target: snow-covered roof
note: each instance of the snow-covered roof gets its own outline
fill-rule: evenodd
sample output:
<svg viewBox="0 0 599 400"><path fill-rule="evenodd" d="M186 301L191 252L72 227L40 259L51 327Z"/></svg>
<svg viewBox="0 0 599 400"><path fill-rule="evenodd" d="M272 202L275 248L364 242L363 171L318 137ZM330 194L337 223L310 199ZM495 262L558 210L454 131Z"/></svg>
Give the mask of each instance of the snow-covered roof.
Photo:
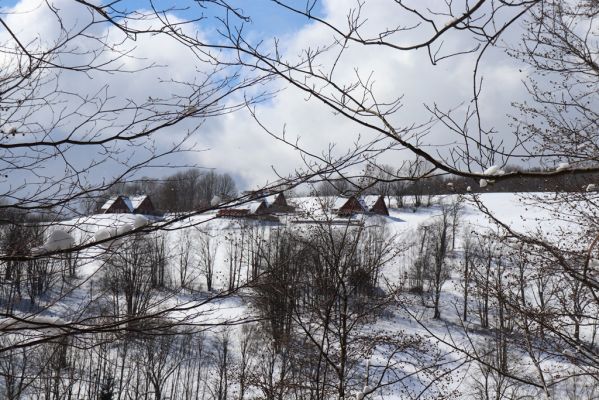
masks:
<svg viewBox="0 0 599 400"><path fill-rule="evenodd" d="M112 196L102 205L101 210L105 210L109 209L120 196Z"/></svg>
<svg viewBox="0 0 599 400"><path fill-rule="evenodd" d="M364 206L365 206L367 210L370 210L375 204L378 200L380 196L378 195L367 195L359 198L360 203Z"/></svg>
<svg viewBox="0 0 599 400"><path fill-rule="evenodd" d="M262 200L265 201L267 206L268 206L274 203L278 195L272 195L265 197L258 200L258 201Z"/></svg>
<svg viewBox="0 0 599 400"><path fill-rule="evenodd" d="M114 202L116 200L116 196L109 198L101 207L100 209L102 210L106 210L106 209L110 208L110 207Z"/></svg>
<svg viewBox="0 0 599 400"><path fill-rule="evenodd" d="M141 204L148 196L146 195L137 195L135 196L129 196L128 198L130 201L131 211L136 210Z"/></svg>
<svg viewBox="0 0 599 400"><path fill-rule="evenodd" d="M120 197L123 201L130 212L134 212L148 196L146 195L127 196L123 195L111 196L101 207L101 210L108 210L114 203Z"/></svg>
<svg viewBox="0 0 599 400"><path fill-rule="evenodd" d="M265 202L267 206L266 200L262 199L263 200L257 200L253 201L243 204L240 208L244 209L248 209L251 214L254 214L260 206Z"/></svg>
<svg viewBox="0 0 599 400"><path fill-rule="evenodd" d="M231 210L246 211L250 214L254 214L263 203L269 204L263 199L258 199L260 200L255 200L251 201L241 204L222 209L225 210Z"/></svg>
<svg viewBox="0 0 599 400"><path fill-rule="evenodd" d="M340 196L335 198L331 208L334 210L339 210L342 206L346 204L349 199L349 198Z"/></svg>

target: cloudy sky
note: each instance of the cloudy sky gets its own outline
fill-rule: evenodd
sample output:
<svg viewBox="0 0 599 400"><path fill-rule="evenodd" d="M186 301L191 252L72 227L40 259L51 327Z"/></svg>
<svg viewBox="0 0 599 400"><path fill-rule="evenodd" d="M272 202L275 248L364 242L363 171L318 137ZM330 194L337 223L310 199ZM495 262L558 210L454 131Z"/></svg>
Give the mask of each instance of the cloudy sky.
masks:
<svg viewBox="0 0 599 400"><path fill-rule="evenodd" d="M125 104L128 100L139 104L151 99L190 96L190 89L180 82L198 83L211 68L205 59L166 35L141 35L134 41L125 39L117 29L98 23L88 29L96 39L101 37L127 55L109 65L133 73L89 72L65 72L55 81L65 96L59 107L43 108L27 118L51 127L59 115L69 115L62 124L53 128L62 134L77 126L85 114L76 100L108 99L115 104ZM153 152L166 149L187 133L192 133L186 143L197 150L162 159L154 165L177 165L192 164L232 174L242 187L256 187L276 178L276 172L284 175L304 166L300 154L290 146L273 139L254 119L247 108L209 119L193 118L159 131L145 147L119 147L122 152L98 168L91 169L86 179L90 183L101 177L107 179L123 171L114 165L133 163ZM358 78L369 79L378 102L388 102L402 96L402 107L390 119L399 128L427 122L431 116L426 107L437 106L444 110L455 109L455 118L462 119L472 97L472 73L475 57L468 55L447 59L433 66L426 50L407 52L393 50L387 47L350 45L339 59L334 48L318 58L318 67L328 72L335 61L334 80L341 84L351 85ZM285 133L287 139L316 154L321 154L332 146L335 152L341 153L353 147L358 140L364 143L374 138L373 132L336 114L329 108L282 81L276 80L232 95L223 100L227 105L235 105L263 90L277 92L276 96L253 106L254 113L263 125L276 134ZM275 39L282 57L290 61L298 60L307 50L329 45L340 39L323 25L285 11L266 0L239 1L234 2L252 21L244 23L244 36L253 43L262 43L262 49L273 51ZM61 15L63 27L72 32L92 20L89 11L72 0L51 0L54 12L39 0L23 0L3 3L3 19L22 41L31 45L50 43L62 33L55 15ZM528 71L499 49L493 49L486 56L480 72L484 78L481 98L484 128L496 128L498 136L510 141L510 129L505 116L512 111L510 103L526 98L522 83ZM162 0L156 3L157 7L175 6L166 16L174 23L202 15L207 19L182 27L186 33L206 42L223 43L217 31L222 28L216 18L223 15L219 8L200 9L192 2ZM411 26L416 22L397 10L389 0L366 0L362 15L361 35L373 35L396 26ZM324 0L316 2L312 13L331 23L345 28L349 10L357 3L351 0ZM440 124L434 124L423 143L433 152L460 145L459 139ZM447 36L440 54L465 51L476 44L466 31ZM100 147L67 152L72 165L89 165L102 157ZM425 25L393 35L390 40L398 44L414 43L432 33ZM381 162L397 166L409 155L399 150L382 155ZM61 175L65 160L54 160L46 165L44 176ZM97 40L78 38L71 49L90 50L99 45ZM140 0L123 3L129 10L147 10L150 3ZM144 175L163 176L172 172L159 167L142 171ZM107 120L85 125L88 130L106 130ZM418 0L413 5L439 7L443 2ZM156 21L133 21L131 26L156 26ZM78 61L76 56L64 54L59 58L66 63ZM1 37L5 48L11 39L4 30ZM434 17L440 25L451 17L441 15ZM521 33L516 30L506 40L516 40ZM9 179L25 179L22 174L14 173ZM50 97L51 87L41 91ZM255 72L241 70L241 76ZM241 22L232 18L238 28ZM304 4L297 0L289 4ZM4 63L8 62L5 50Z"/></svg>

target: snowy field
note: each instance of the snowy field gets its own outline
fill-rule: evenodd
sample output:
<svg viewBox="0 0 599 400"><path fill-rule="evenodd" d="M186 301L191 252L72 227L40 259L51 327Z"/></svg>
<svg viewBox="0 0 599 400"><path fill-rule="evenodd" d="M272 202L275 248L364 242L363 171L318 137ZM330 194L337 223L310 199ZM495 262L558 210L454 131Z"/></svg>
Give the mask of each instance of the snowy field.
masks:
<svg viewBox="0 0 599 400"><path fill-rule="evenodd" d="M40 311L29 321L69 323L94 310L105 308L108 315L122 305L119 295L112 295L113 302L108 301L109 259L122 246L133 240L128 236L114 240L106 240L137 228L143 237L161 243L161 254L165 270L158 275L163 289L144 300L144 313L158 315L168 320L176 330L195 329L200 331L212 361L194 378L189 378L189 397L175 395L173 375L167 375L162 382L165 398L218 398L223 390L232 398L239 398L240 390L249 398L263 398L264 390L262 381L254 375L254 384L240 381L251 364L243 364L249 329L260 319L252 288L245 285L254 279L250 251L282 230L311 232L305 216L281 215L280 222L245 219L217 218L215 213L208 213L165 224L167 220L145 219L127 214L95 215L62 222L47 228L46 236L57 230L67 232L77 245L91 245L80 252L73 288L57 299L53 296L41 297L36 305ZM418 250L420 237L443 213L443 205L455 205L458 195L435 198L429 207L390 207L390 216L355 216L354 221L365 226L382 227L391 244L377 282L380 290L394 294L394 303L355 329L352 335L391 337L398 343L389 356L390 347L375 345L367 350L355 347L356 357L368 357L351 366L360 377L352 376L345 398L405 399L415 397L421 392L423 398L442 396L469 399L480 398L481 388L498 378L479 364L470 362L469 353L484 347L492 331L480 329L481 319L474 311L467 322L462 319L464 285L460 267L464 253L464 233L498 233L497 226L468 198L461 199L455 240L447 257L449 276L442 282L439 303L440 318L432 318L432 297L413 292L408 281ZM556 216L555 212L513 193L481 194L478 199L490 213L515 232L559 239L559 232L577 232L578 226ZM522 349L512 349L511 355L525 375L535 376L538 360L543 359L544 374L552 379L571 368L566 355L535 350L536 359ZM538 394L539 388L512 388L506 383L504 398ZM223 357L225 347L229 353L231 371L228 389L223 389ZM298 210L317 209L313 198L288 199ZM312 225L318 225L327 218L340 222L335 216L320 211L311 213ZM133 377L134 368L119 363L120 350L107 353ZM564 385L553 385L551 394L559 398L564 394ZM272 370L283 369L280 352L272 363ZM82 393L86 393L85 383L77 381L73 384ZM178 374L196 361L185 359ZM333 342L326 350L333 354L338 347ZM497 318L498 309L489 310L492 319ZM569 214L565 208L556 210L562 215ZM419 360L415 352L426 349ZM548 201L555 195L542 194ZM203 384L212 389L198 390ZM206 262L207 255L212 261L209 267Z"/></svg>

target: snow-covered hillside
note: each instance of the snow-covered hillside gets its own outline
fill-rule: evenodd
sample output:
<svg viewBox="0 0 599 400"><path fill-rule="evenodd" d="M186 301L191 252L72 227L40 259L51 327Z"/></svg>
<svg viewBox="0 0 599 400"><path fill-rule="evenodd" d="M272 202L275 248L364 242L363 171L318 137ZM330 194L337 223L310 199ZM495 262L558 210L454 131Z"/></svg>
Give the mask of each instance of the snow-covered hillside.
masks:
<svg viewBox="0 0 599 400"><path fill-rule="evenodd" d="M540 194L544 205L537 205L530 196L505 193L480 195L476 200L455 195L434 198L431 207L390 207L390 216L359 215L345 220L323 210L315 198L289 199L297 210L312 212L279 215L279 221L237 218L218 218L214 212L182 218L146 219L130 214L105 214L82 217L45 227L46 238L58 231L69 233L76 245L89 246L78 252L73 275L60 286L52 284L34 299L12 305L23 321L3 320L2 327L17 327L27 334L12 337L16 344L45 339L47 332L35 328L47 322L89 333L73 339L72 357L82 357L77 372L60 380L68 383L79 396L97 395L103 383L123 393L134 393L140 385L155 395L158 385L165 398L291 398L294 390L328 398L334 393L344 393L345 398L373 398L400 399L418 397L475 398L501 392L505 398L546 393L560 397L571 391L572 380L559 381L575 368L575 363L557 338L541 337L533 323L519 318L501 298L521 295L529 299L526 306L539 307L537 286L524 287L516 278L517 248L497 238L523 234L547 238L549 243L580 233L581 226L567 220L572 207L548 208L554 194ZM342 283L336 290L348 290L345 297L335 294L335 307L348 307L321 320L327 305L313 302L327 299L328 281ZM128 328L130 337L115 337L112 345L100 348L97 339L110 336L113 328L98 329L96 323L104 319L104 326ZM98 380L94 390L83 376L85 369L102 364L105 371L90 378ZM581 323L579 336L595 345L595 328ZM520 271L532 281L554 286L534 269ZM509 235L481 211L481 207L514 231ZM290 306L288 296L296 288L301 288L303 300ZM524 325L527 333L515 341L503 340ZM156 334L168 332L189 338L181 341ZM62 257L53 272L65 276ZM559 292L544 301L560 303ZM301 390L295 388L297 376L304 380ZM444 249L438 248L440 237L448 240ZM463 269L472 256L470 271ZM544 387L539 381L558 382ZM314 266L327 271L321 277ZM446 229L439 223L446 218Z"/></svg>

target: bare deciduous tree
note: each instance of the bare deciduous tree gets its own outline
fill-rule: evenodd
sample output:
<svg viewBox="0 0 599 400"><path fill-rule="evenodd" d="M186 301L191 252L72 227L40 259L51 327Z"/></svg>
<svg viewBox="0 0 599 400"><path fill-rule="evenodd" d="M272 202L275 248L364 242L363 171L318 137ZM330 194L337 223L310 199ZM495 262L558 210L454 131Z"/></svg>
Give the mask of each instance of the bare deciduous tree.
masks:
<svg viewBox="0 0 599 400"><path fill-rule="evenodd" d="M199 254L198 260L200 268L205 277L208 291L212 291L213 287L215 260L216 253L218 249L218 239L213 237L208 233L200 233L198 238Z"/></svg>

